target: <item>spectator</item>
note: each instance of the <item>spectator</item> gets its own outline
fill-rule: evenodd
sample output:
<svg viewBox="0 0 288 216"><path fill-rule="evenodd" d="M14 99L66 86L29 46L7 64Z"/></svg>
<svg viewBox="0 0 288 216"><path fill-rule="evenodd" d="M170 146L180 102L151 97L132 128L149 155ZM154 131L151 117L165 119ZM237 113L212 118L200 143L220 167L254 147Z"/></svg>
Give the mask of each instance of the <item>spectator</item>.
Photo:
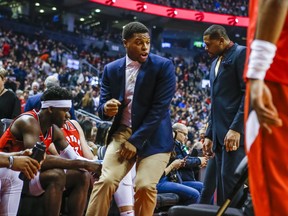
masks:
<svg viewBox="0 0 288 216"><path fill-rule="evenodd" d="M166 168L162 177L157 185L157 189L158 193L174 193L178 194L180 198L180 202L185 205L193 204L198 202L202 188L202 183L195 180L193 168L199 166L206 166L206 158L202 157L190 157L184 149L185 144L184 144L187 140L188 129L184 124L176 123L172 126L173 128L175 143L175 149L172 153L169 164ZM178 170L175 172L173 171Z"/></svg>
<svg viewBox="0 0 288 216"><path fill-rule="evenodd" d="M15 93L5 88L4 85L6 78L7 72L4 68L0 68L0 119L5 118L12 119L19 115L21 112L21 107L20 102Z"/></svg>
<svg viewBox="0 0 288 216"><path fill-rule="evenodd" d="M82 109L87 112L93 114L94 114L94 102L93 100L91 91L89 89L89 91L85 93L84 97L82 99Z"/></svg>

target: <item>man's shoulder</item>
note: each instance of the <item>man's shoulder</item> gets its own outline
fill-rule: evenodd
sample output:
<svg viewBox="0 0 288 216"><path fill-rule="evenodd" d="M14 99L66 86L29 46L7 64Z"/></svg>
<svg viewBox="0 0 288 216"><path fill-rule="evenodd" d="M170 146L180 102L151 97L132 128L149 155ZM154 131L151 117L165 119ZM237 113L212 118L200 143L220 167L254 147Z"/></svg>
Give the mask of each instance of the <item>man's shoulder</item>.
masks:
<svg viewBox="0 0 288 216"><path fill-rule="evenodd" d="M41 99L41 97L43 94L44 93L39 93L35 95L33 95L28 97L28 100L33 100L31 101Z"/></svg>
<svg viewBox="0 0 288 216"><path fill-rule="evenodd" d="M240 52L247 49L247 47L242 45L240 45L236 43L235 44L235 50Z"/></svg>
<svg viewBox="0 0 288 216"><path fill-rule="evenodd" d="M24 113L19 116L14 120L12 124L17 128L23 128L27 129L28 128L32 128L36 129L35 126L39 125L38 121L37 120L33 114L29 112L25 112L27 113Z"/></svg>

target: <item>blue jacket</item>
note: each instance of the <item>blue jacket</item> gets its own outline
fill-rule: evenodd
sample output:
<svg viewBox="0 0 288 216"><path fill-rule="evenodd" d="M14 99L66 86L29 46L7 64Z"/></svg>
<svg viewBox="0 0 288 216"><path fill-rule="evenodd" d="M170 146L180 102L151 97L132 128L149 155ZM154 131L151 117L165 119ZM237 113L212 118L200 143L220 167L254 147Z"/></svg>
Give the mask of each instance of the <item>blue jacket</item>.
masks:
<svg viewBox="0 0 288 216"><path fill-rule="evenodd" d="M201 163L200 159L197 157L193 157L188 154L187 153L183 148L183 146L179 141L175 140L175 147L176 159L184 159L186 156L186 161L185 166L178 169L178 171L183 181L195 181L194 168L195 168L202 164Z"/></svg>
<svg viewBox="0 0 288 216"><path fill-rule="evenodd" d="M239 132L241 134L240 145L244 145L244 111L245 85L243 78L243 73L246 55L246 47L234 44L225 54L220 65L217 76L215 78L215 68L218 58L215 59L212 63L210 71L211 99L211 111L206 132L206 137L210 138L214 143L213 147L215 151L216 145L216 138L222 146L223 145L225 136L229 129Z"/></svg>
<svg viewBox="0 0 288 216"><path fill-rule="evenodd" d="M132 136L127 140L136 147L138 156L145 157L158 153L171 152L173 148L173 144L172 129L169 109L170 103L175 92L176 83L175 74L175 68L171 60L152 54L149 54L148 59L140 67L135 86L133 98L131 114L132 126ZM120 123L124 106L125 88L125 71L126 61L124 57L106 65L103 72L100 96L100 100L98 110L99 116L104 120L112 120L112 118L105 116L103 111L104 105L110 99L114 98L120 101L121 105L117 114L115 117L109 133L109 137L115 132L120 125Z"/></svg>

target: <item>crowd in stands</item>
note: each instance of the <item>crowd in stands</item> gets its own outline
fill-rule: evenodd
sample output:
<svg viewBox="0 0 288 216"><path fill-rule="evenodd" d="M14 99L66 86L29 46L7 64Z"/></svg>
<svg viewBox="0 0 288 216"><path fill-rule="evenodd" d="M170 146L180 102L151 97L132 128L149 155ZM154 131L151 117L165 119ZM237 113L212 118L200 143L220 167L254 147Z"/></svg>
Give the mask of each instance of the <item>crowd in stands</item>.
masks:
<svg viewBox="0 0 288 216"><path fill-rule="evenodd" d="M181 8L206 12L210 12L224 14L229 14L237 16L248 16L247 10L248 6L248 0L240 1L241 0L234 1L236 0L204 0L206 1L198 0L184 0L180 1L176 0L146 0L144 1L149 2L166 6Z"/></svg>

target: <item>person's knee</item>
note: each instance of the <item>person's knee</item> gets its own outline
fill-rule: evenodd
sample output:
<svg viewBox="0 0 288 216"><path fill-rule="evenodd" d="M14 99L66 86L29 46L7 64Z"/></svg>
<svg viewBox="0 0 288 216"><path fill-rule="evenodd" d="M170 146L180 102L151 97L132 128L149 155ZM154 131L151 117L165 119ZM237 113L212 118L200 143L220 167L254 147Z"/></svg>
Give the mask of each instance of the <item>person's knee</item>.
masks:
<svg viewBox="0 0 288 216"><path fill-rule="evenodd" d="M77 169L78 174L77 175L77 181L79 185L87 187L90 185L91 174L90 176L89 172L83 171L78 171Z"/></svg>
<svg viewBox="0 0 288 216"><path fill-rule="evenodd" d="M198 203L200 198L200 193L199 192L195 190L193 193L189 193L189 203L185 203L188 204Z"/></svg>
<svg viewBox="0 0 288 216"><path fill-rule="evenodd" d="M63 190L65 186L66 182L66 176L64 172L64 170L60 169L50 169L52 170L48 170L40 174L40 182L43 188L45 189L48 187L53 185L58 187Z"/></svg>
<svg viewBox="0 0 288 216"><path fill-rule="evenodd" d="M156 185L150 184L144 181L140 181L136 182L136 189L135 187L136 193L139 192L144 193L142 192L146 193L153 192L157 192L156 189Z"/></svg>

